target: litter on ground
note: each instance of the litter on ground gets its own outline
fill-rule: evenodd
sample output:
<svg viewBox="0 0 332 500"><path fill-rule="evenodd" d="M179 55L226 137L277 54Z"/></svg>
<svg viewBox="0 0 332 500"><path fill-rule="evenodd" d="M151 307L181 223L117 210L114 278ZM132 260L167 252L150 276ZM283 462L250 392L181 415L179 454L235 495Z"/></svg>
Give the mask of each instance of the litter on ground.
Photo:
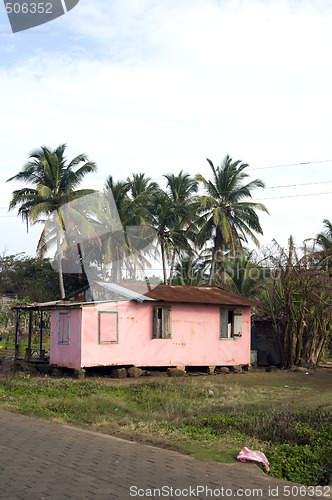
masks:
<svg viewBox="0 0 332 500"><path fill-rule="evenodd" d="M269 471L270 470L269 463L266 457L262 452L255 450L249 450L248 448L244 447L243 447L239 454L238 453L237 459L242 462L244 462L248 460L263 463L267 471Z"/></svg>

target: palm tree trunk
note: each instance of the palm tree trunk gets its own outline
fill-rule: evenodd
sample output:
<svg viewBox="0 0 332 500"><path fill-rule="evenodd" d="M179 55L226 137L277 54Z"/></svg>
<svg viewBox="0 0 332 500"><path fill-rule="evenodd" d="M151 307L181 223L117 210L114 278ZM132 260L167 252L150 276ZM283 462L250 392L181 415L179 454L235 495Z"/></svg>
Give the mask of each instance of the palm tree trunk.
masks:
<svg viewBox="0 0 332 500"><path fill-rule="evenodd" d="M65 288L63 281L62 261L62 256L60 250L60 236L58 233L57 238L57 245L58 247L57 252L58 270L59 276L60 294L62 299L64 299L66 295Z"/></svg>
<svg viewBox="0 0 332 500"><path fill-rule="evenodd" d="M215 270L216 265L218 258L218 250L220 249L222 241L222 234L219 228L217 226L214 241L214 246L213 250L211 266L209 280L209 286L213 285Z"/></svg>
<svg viewBox="0 0 332 500"><path fill-rule="evenodd" d="M167 282L166 265L165 250L164 246L164 242L162 240L160 244L161 245L162 263L163 267L164 283L165 285L169 284Z"/></svg>
<svg viewBox="0 0 332 500"><path fill-rule="evenodd" d="M170 285L172 284L174 268L175 264L176 250L176 248L173 249L171 264L170 273L169 283Z"/></svg>
<svg viewBox="0 0 332 500"><path fill-rule="evenodd" d="M62 258L60 253L59 252L57 258L58 266L59 282L61 299L62 299L66 296L65 292L63 276L62 263Z"/></svg>
<svg viewBox="0 0 332 500"><path fill-rule="evenodd" d="M212 257L211 267L210 271L209 282L209 286L211 286L213 285L215 269L216 260L216 256L217 252L214 250Z"/></svg>
<svg viewBox="0 0 332 500"><path fill-rule="evenodd" d="M61 242L60 236L61 226L60 219L58 213L57 222L58 227L57 230L57 262L58 266L59 282L61 299L62 299L66 296L65 292L63 276L62 257L61 250L60 252Z"/></svg>
<svg viewBox="0 0 332 500"><path fill-rule="evenodd" d="M77 247L79 256L79 261L81 269L81 272L80 272L78 277L80 282L82 282L83 279L86 278L86 273L85 273L83 257L81 246L81 244L79 243L77 243Z"/></svg>

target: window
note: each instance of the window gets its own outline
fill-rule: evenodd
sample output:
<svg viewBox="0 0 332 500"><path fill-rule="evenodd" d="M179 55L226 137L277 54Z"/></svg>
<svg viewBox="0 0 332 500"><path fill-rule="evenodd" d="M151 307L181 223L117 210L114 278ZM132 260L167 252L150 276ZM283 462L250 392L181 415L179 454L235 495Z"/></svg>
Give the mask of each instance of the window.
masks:
<svg viewBox="0 0 332 500"><path fill-rule="evenodd" d="M57 336L57 343L60 344L69 344L69 319L70 313L60 312L58 314Z"/></svg>
<svg viewBox="0 0 332 500"><path fill-rule="evenodd" d="M103 344L118 343L118 313L115 311L99 311L98 316L98 343Z"/></svg>
<svg viewBox="0 0 332 500"><path fill-rule="evenodd" d="M227 338L235 338L242 337L242 312L235 310L229 310L221 309L221 316L220 327L221 325L220 334L220 339Z"/></svg>
<svg viewBox="0 0 332 500"><path fill-rule="evenodd" d="M153 321L152 338L157 339L166 339L171 338L171 307L153 307Z"/></svg>

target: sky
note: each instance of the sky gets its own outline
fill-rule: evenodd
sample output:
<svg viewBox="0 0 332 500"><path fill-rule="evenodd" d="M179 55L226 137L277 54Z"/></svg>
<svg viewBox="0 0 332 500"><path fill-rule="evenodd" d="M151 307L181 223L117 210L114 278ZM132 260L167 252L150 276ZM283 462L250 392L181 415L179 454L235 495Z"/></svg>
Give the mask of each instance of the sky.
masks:
<svg viewBox="0 0 332 500"><path fill-rule="evenodd" d="M250 181L259 177L267 187L255 191L252 198L267 205L270 215L260 214L264 235L258 239L266 246L274 239L284 246L292 233L298 245L323 230L323 219L332 219L332 147L331 143L332 105L331 91L332 85L332 3L328 0L99 0L81 0L70 12L46 24L13 34L2 1L0 7L0 130L0 252L8 255L22 252L34 256L41 225L27 229L15 211L7 212L12 191L23 186L6 180L20 171L32 151L42 146L54 148L66 142L68 160L83 152L98 165L97 172L86 177L83 186L101 190L109 174L117 180L125 179L135 173L144 173L152 179L164 184L163 174L183 171L192 175L199 173L209 178L210 170L206 157L218 166L226 155L249 164Z"/></svg>

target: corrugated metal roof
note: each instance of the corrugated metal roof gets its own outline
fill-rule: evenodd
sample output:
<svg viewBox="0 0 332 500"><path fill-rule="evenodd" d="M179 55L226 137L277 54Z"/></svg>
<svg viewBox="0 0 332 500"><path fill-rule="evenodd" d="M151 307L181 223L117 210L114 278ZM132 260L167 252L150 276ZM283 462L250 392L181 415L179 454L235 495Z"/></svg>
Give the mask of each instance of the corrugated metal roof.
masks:
<svg viewBox="0 0 332 500"><path fill-rule="evenodd" d="M250 306L252 307L260 305L257 302L220 289L215 287L197 286L184 286L162 285L158 285L146 293L146 296L158 301L171 302L194 303L199 303L238 306Z"/></svg>
<svg viewBox="0 0 332 500"><path fill-rule="evenodd" d="M127 300L134 300L139 302L148 301L153 301L154 299L147 296L143 294L133 290L128 287L124 287L119 285L115 283L110 283L106 282L96 281L95 283L100 286L105 288L110 291L116 293Z"/></svg>
<svg viewBox="0 0 332 500"><path fill-rule="evenodd" d="M126 288L134 292L138 292L147 300L152 299L156 301L187 303L207 303L222 305L241 306L250 306L252 307L260 305L256 301L245 298L230 292L225 291L217 287L201 286L164 285L149 285L145 283L129 283L123 282L121 288ZM98 282L99 285L106 286L107 282Z"/></svg>
<svg viewBox="0 0 332 500"><path fill-rule="evenodd" d="M247 306L254 307L260 306L258 302L242 297L215 287L199 286L158 285L153 287L149 290L150 286L145 284L131 283L124 283L120 286L114 283L100 282L96 283L103 288L121 295L126 300L135 300L139 302L148 301L154 301L172 303L186 303L213 304L229 306ZM65 299L57 301L39 304L34 304L23 306L11 306L15 309L30 309L34 310L43 309L47 310L58 309L62 307L80 307L97 303L122 300L118 298L116 299L106 300L108 299L86 302L81 300L75 301L76 300L69 301ZM75 293L70 296L75 300Z"/></svg>

